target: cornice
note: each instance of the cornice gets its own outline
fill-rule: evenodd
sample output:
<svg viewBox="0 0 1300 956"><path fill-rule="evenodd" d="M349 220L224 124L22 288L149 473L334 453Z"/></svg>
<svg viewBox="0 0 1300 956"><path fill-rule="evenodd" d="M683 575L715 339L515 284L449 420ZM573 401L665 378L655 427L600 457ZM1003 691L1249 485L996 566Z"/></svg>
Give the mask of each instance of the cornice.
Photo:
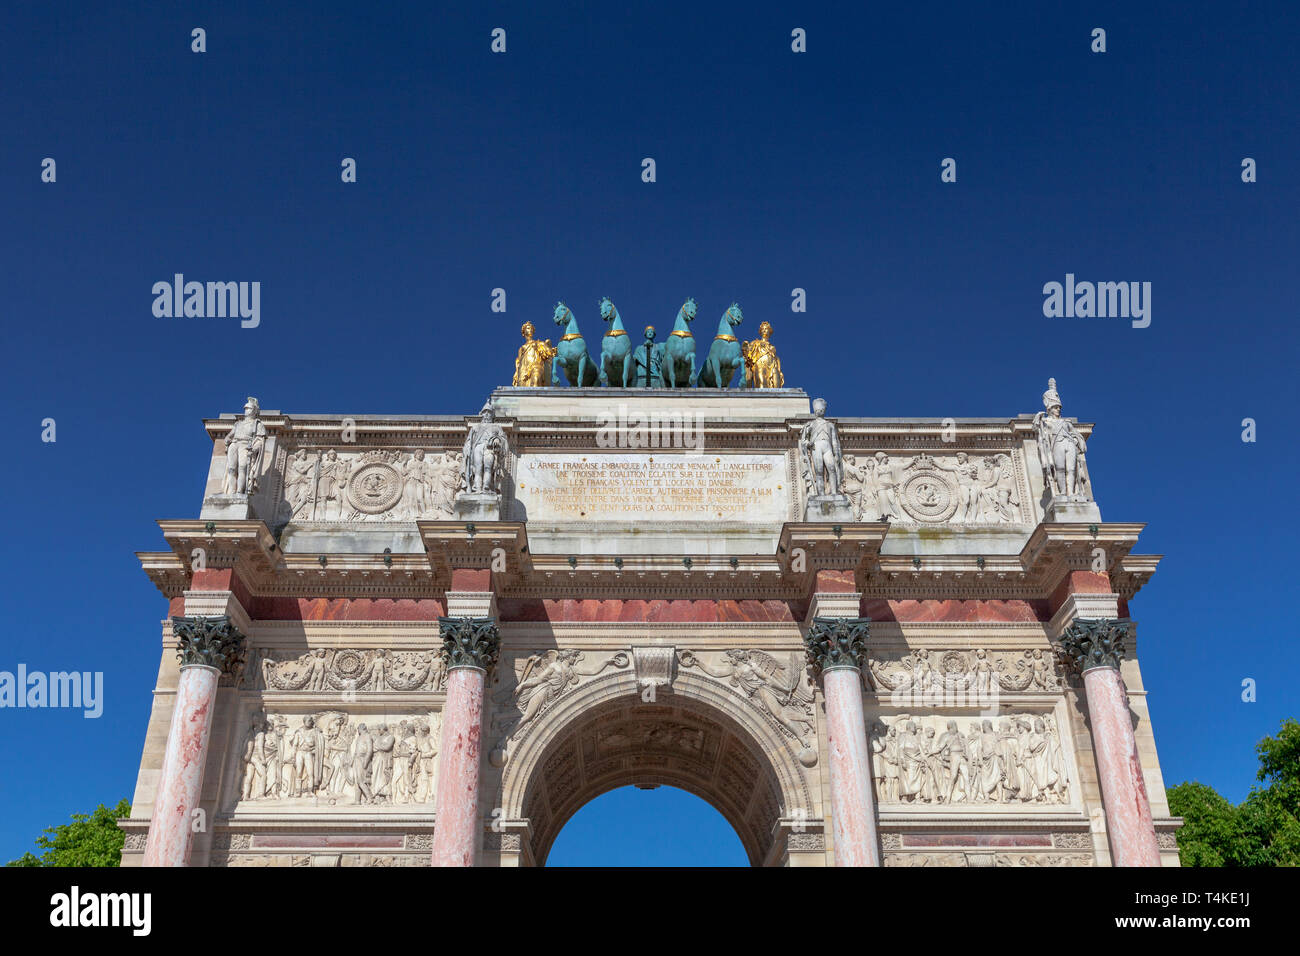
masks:
<svg viewBox="0 0 1300 956"><path fill-rule="evenodd" d="M252 596L437 599L452 587L452 569L490 570L493 589L500 599L689 600L807 600L818 572L836 570L853 574L854 586L867 600L1042 600L1051 596L1069 571L1092 569L1100 557L1111 572L1115 592L1127 600L1152 576L1161 556L1130 554L1144 525L1137 523L1040 523L1017 554L984 555L966 554L910 555L880 554L891 528L887 522L785 522L780 528L774 553L727 556L705 553L675 555L533 554L525 523L517 521L471 522L448 520L415 522L424 553L377 554L283 553L262 521L207 521L194 519L158 522L173 552L138 552L142 567L164 596L180 596L192 579L191 554L202 547L207 568L234 568Z"/></svg>

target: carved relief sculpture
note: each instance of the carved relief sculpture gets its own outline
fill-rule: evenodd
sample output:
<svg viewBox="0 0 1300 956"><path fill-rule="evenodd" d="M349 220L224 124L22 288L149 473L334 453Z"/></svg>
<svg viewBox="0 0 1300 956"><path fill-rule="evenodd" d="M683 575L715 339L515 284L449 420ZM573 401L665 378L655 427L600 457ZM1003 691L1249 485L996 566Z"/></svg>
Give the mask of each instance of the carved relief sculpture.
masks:
<svg viewBox="0 0 1300 956"><path fill-rule="evenodd" d="M280 652L262 652L260 664L261 687L269 691L333 692L373 692L386 691L435 693L443 690L446 672L440 656L434 651L391 651L383 649L330 649L318 648L301 655L281 659Z"/></svg>
<svg viewBox="0 0 1300 956"><path fill-rule="evenodd" d="M921 647L892 663L870 658L866 666L876 690L906 693L914 697L933 694L937 704L954 692L965 691L981 698L996 691L1056 691L1060 685L1052 656L1037 648L1020 651L999 651L991 654L986 649L935 651Z"/></svg>
<svg viewBox="0 0 1300 956"><path fill-rule="evenodd" d="M847 454L842 457L843 491L848 498L855 521L896 521L919 524L980 525L1023 524L1023 519L1016 467L1010 454L998 453L973 460L965 451L949 456L934 456L924 452L905 460L893 459L883 451L870 457Z"/></svg>
<svg viewBox="0 0 1300 956"><path fill-rule="evenodd" d="M375 449L358 454L342 455L335 449L328 449L322 454L299 449L287 460L284 492L286 520L350 521L448 518L453 516L452 502L461 477L460 455L450 451L428 457L422 448L406 453L396 450Z"/></svg>
<svg viewBox="0 0 1300 956"><path fill-rule="evenodd" d="M814 744L813 692L804 680L804 653L792 651L784 664L763 651L732 648L724 652L720 668L711 667L691 651L682 651L679 664L685 668L697 667L710 676L727 682L738 689L789 732L801 747L797 757L809 767L816 762Z"/></svg>
<svg viewBox="0 0 1300 956"><path fill-rule="evenodd" d="M629 654L623 651L612 653L596 664L583 668L584 652L574 649L551 649L542 654L532 654L523 661L522 668L512 688L506 688L497 694L495 710L502 714L512 701L518 713L517 717L497 718L493 729L501 735L492 753L492 761L500 766L507 758L507 751L513 739L526 733L534 720L568 691L587 678L596 676L608 668L626 668L630 662Z"/></svg>
<svg viewBox="0 0 1300 956"><path fill-rule="evenodd" d="M298 717L296 727L286 715L254 713L241 751L239 802L275 801L310 806L432 803L435 792L438 714L405 717L394 723L381 721L370 725L338 711L330 711Z"/></svg>
<svg viewBox="0 0 1300 956"><path fill-rule="evenodd" d="M315 501L314 492L319 454L309 454L306 449L298 449L288 460L286 468L285 483L285 496L289 516L288 520L293 520L299 516L310 517L309 506Z"/></svg>
<svg viewBox="0 0 1300 956"><path fill-rule="evenodd" d="M881 804L1063 804L1069 802L1070 771L1053 715L1019 712L994 719L901 715L879 719L872 731L873 770Z"/></svg>

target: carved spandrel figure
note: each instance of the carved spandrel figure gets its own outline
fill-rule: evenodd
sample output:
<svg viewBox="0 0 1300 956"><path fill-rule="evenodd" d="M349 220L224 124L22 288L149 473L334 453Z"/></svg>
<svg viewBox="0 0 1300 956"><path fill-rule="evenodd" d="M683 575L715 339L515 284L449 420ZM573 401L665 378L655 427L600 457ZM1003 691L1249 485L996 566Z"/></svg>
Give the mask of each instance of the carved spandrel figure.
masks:
<svg viewBox="0 0 1300 956"><path fill-rule="evenodd" d="M1081 465L1086 449L1086 442L1071 422L1061 417L1061 400L1057 391L1055 379L1051 377L1047 391L1043 395L1044 412L1037 413L1034 418L1034 426L1046 479L1053 494L1072 497L1086 495L1082 486Z"/></svg>
<svg viewBox="0 0 1300 956"><path fill-rule="evenodd" d="M469 428L463 448L464 459L461 485L463 491L474 494L499 493L499 478L500 466L507 444L505 431L494 421L492 407L488 404L482 408L479 422Z"/></svg>
<svg viewBox="0 0 1300 956"><path fill-rule="evenodd" d="M234 425L224 440L223 446L226 456L226 468L222 490L224 495L243 494L252 494L256 492L267 431L259 418L260 408L257 399L249 396L244 409L244 417Z"/></svg>
<svg viewBox="0 0 1300 956"><path fill-rule="evenodd" d="M539 714L541 710L579 680L576 665L582 654L576 650L550 650L544 658L534 655L529 658L520 680L513 692L522 715L516 725L515 730L522 728Z"/></svg>
<svg viewBox="0 0 1300 956"><path fill-rule="evenodd" d="M682 658L682 666L697 666L714 678L728 680L748 697L758 703L793 735L803 749L799 759L807 766L812 766L813 753L809 744L813 734L812 695L803 685L803 654L792 652L784 666L766 652L733 648L725 651L726 670L714 670L692 654Z"/></svg>
<svg viewBox="0 0 1300 956"><path fill-rule="evenodd" d="M824 417L827 405L824 399L818 398L813 401L812 409L815 417L804 425L800 435L799 445L803 462L811 477L814 494L818 496L839 496L843 478L843 463L837 427Z"/></svg>
<svg viewBox="0 0 1300 956"><path fill-rule="evenodd" d="M535 326L530 322L525 322L521 328L521 333L525 340L517 353L514 376L512 385L522 387L544 387L550 384L551 372L551 363L558 350L552 346L549 339L541 340L534 340Z"/></svg>
<svg viewBox="0 0 1300 956"><path fill-rule="evenodd" d="M784 378L779 357L770 339L773 330L771 324L765 321L759 325L760 339L745 342L742 349L745 369L744 387L757 388L784 388Z"/></svg>

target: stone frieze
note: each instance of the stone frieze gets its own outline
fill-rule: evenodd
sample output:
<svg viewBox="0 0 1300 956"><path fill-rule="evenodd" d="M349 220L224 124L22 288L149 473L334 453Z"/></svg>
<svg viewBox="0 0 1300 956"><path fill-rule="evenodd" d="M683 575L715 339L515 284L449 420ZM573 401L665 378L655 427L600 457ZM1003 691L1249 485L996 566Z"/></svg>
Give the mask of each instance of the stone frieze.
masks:
<svg viewBox="0 0 1300 956"><path fill-rule="evenodd" d="M254 713L241 744L237 801L316 807L371 805L432 805L435 797L440 717L436 712L393 716L352 715L335 710L303 715Z"/></svg>
<svg viewBox="0 0 1300 956"><path fill-rule="evenodd" d="M986 808L1068 804L1072 774L1053 714L1022 712L992 718L902 714L878 718L870 729L873 770L880 805L942 805Z"/></svg>
<svg viewBox="0 0 1300 956"><path fill-rule="evenodd" d="M278 651L259 651L258 687L263 690L277 692L439 692L444 689L446 670L442 657L435 651L334 648L317 648L299 655Z"/></svg>

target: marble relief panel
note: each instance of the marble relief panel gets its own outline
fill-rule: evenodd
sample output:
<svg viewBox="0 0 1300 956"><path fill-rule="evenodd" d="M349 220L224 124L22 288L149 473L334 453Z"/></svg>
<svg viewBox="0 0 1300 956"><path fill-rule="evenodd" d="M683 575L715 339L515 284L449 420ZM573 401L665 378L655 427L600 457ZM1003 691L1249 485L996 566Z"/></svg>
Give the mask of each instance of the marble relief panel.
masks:
<svg viewBox="0 0 1300 956"><path fill-rule="evenodd" d="M279 520L283 522L386 521L453 518L453 502L462 480L463 454L452 451L426 453L424 449L373 449L362 452L334 449L318 450L298 449L284 462L284 488Z"/></svg>
<svg viewBox="0 0 1300 956"><path fill-rule="evenodd" d="M1017 526L1032 521L1032 508L1027 508L1028 488L1019 458L1013 451L984 454L974 453L891 455L883 451L843 454L843 491L850 501L856 521L889 521L905 525Z"/></svg>
<svg viewBox="0 0 1300 956"><path fill-rule="evenodd" d="M440 654L434 650L408 650L337 648L317 648L304 653L258 649L252 671L257 689L276 692L417 692L436 693L445 690L446 668Z"/></svg>
<svg viewBox="0 0 1300 956"><path fill-rule="evenodd" d="M436 712L352 713L332 709L308 713L267 713L258 709L249 716L237 756L237 771L232 799L237 809L259 805L310 808L405 806L433 806L436 790L441 715Z"/></svg>
<svg viewBox="0 0 1300 956"><path fill-rule="evenodd" d="M1068 745L1063 741L1057 714L1048 710L1025 709L986 714L894 714L877 717L869 726L869 740L878 799L882 808L939 807L1022 810L1028 807L1058 807L1071 804L1076 778Z"/></svg>

